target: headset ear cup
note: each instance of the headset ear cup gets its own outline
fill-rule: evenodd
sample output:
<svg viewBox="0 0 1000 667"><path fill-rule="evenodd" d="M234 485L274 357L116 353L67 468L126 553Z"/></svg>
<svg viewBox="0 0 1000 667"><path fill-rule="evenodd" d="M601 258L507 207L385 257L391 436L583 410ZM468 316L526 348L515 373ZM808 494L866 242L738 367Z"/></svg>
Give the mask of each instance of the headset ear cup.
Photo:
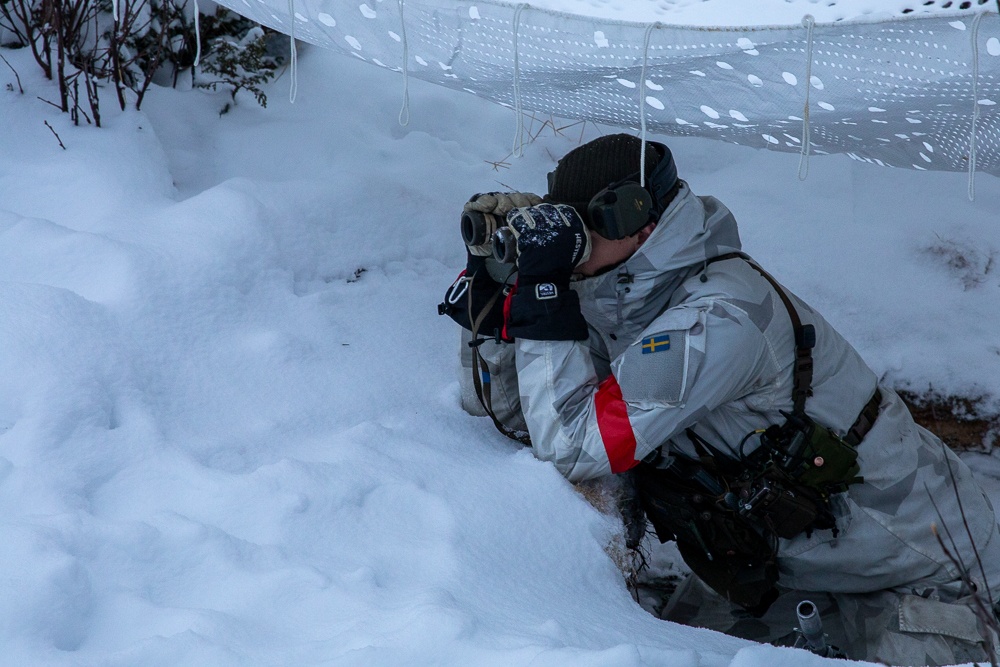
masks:
<svg viewBox="0 0 1000 667"><path fill-rule="evenodd" d="M588 215L593 230L608 240L620 240L636 233L649 222L653 211L653 201L650 193L636 182L626 181L610 186L599 193L592 199L588 207Z"/></svg>
<svg viewBox="0 0 1000 667"><path fill-rule="evenodd" d="M631 212L644 217L648 216L652 203L652 198L648 191L643 187L636 183L629 182L622 185L615 189L620 203Z"/></svg>
<svg viewBox="0 0 1000 667"><path fill-rule="evenodd" d="M591 230L605 238L609 238L615 233L617 226L614 220L613 204L616 200L613 190L613 185L600 191L589 202L587 208L587 223Z"/></svg>
<svg viewBox="0 0 1000 667"><path fill-rule="evenodd" d="M629 182L614 189L617 195L617 201L615 205L619 239L633 235L648 224L653 207L652 197L648 191L637 183Z"/></svg>

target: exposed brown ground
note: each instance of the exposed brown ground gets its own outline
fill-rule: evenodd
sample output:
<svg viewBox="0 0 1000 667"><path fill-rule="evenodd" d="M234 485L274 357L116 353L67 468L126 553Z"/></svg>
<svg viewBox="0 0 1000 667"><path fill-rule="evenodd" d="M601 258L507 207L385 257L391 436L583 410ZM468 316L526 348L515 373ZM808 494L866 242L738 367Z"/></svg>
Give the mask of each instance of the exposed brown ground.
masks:
<svg viewBox="0 0 1000 667"><path fill-rule="evenodd" d="M982 416L977 407L976 401L963 398L920 395L905 391L898 391L908 406L916 422L939 436L947 445L956 450L963 451L972 450L987 451L1000 444L1000 415Z"/></svg>

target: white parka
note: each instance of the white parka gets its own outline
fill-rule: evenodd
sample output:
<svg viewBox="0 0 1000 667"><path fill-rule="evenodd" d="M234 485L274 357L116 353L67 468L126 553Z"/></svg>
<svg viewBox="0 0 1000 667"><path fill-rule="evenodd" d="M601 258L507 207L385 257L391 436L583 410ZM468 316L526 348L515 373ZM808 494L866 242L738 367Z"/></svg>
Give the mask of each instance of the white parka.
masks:
<svg viewBox="0 0 1000 667"><path fill-rule="evenodd" d="M631 258L606 274L573 283L591 331L587 342L516 340L515 354L521 406L537 458L551 462L572 482L627 470L659 447L668 463L671 451L697 455L684 432L688 428L733 457L746 434L784 421L780 411L791 412L794 339L790 318L776 291L747 261L737 258L708 263L709 259L742 249L735 220L727 208L714 197L696 197L685 184L662 216L655 230ZM833 497L840 535L827 530L779 541L780 584L793 589L856 593L887 589L936 590L944 599L959 595L959 573L931 533L931 524L946 524L967 564L975 561L958 507L959 496L993 590L1000 590L1000 544L993 508L967 468L940 440L914 423L906 407L892 390L883 386L881 412L874 426L858 447L863 482ZM787 290L803 323L816 327L812 392L805 410L816 421L843 435L875 392L878 378L851 346L818 313ZM938 519L931 497L943 516Z"/></svg>

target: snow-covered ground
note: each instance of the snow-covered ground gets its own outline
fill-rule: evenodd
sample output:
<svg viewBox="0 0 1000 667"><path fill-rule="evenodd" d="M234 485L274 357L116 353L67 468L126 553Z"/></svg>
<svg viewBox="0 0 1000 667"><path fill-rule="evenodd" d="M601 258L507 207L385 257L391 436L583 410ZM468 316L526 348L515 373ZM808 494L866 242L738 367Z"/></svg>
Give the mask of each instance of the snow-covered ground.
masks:
<svg viewBox="0 0 1000 667"><path fill-rule="evenodd" d="M555 159L598 128L543 129L521 159L508 158L514 127L513 113L469 96L411 81L411 124L398 126L402 79L390 72L313 48L301 52L297 103L287 101L288 76L272 85L266 111L248 99L220 117L227 94L153 89L140 112L115 113L111 94L104 95L105 128L75 127L46 102L57 95L25 52L4 50L26 91L19 95L13 73L0 62L0 574L0 665L464 665L757 667L821 665L811 654L762 646L659 621L635 605L603 547L616 526L588 506L557 473L460 409L456 327L435 312L443 291L464 264L457 212L470 193L494 189L542 190ZM895 385L987 398L1000 411L1000 225L1000 181L980 174L975 203L966 201L966 175L882 169L840 157L812 158L808 181L797 181L798 157L695 140L667 140L693 190L723 198L741 222L745 248L843 331L877 371ZM1000 460L983 456L975 463L1000 502Z"/></svg>

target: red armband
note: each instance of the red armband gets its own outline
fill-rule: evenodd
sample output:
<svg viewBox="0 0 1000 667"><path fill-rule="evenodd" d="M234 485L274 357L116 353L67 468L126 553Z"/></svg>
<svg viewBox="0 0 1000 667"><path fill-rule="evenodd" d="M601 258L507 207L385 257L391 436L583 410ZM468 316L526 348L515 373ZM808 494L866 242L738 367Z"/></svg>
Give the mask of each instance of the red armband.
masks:
<svg viewBox="0 0 1000 667"><path fill-rule="evenodd" d="M600 385L594 399L598 425L611 468L612 473L619 473L627 471L639 463L635 458L636 446L635 435L628 417L627 406L623 399L621 389L614 375L610 375Z"/></svg>

